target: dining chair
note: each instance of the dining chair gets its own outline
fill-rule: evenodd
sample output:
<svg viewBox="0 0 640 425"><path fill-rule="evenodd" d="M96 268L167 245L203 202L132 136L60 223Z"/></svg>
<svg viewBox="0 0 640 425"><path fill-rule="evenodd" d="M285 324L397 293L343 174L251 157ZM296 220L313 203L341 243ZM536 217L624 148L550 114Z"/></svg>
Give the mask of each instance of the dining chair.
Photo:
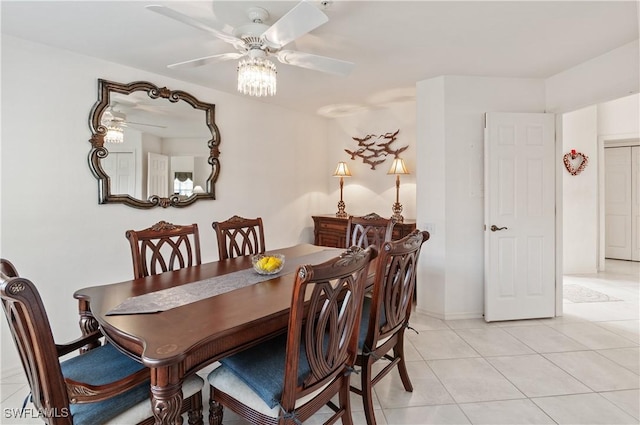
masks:
<svg viewBox="0 0 640 425"><path fill-rule="evenodd" d="M358 246L364 248L372 244L380 248L384 242L391 240L395 220L384 218L375 213L371 213L364 216L350 216L348 219L346 233L346 243L347 247L352 246Z"/></svg>
<svg viewBox="0 0 640 425"><path fill-rule="evenodd" d="M351 391L362 396L367 425L376 425L372 395L373 386L397 365L401 380L406 391L412 392L413 388L406 367L404 352L404 333L408 325L412 307L413 296L416 283L416 272L422 244L429 239L429 232L416 230L400 240L384 242L377 260L372 296L364 299L359 335L358 351L356 365L361 367L360 376L360 388L351 385ZM376 374L372 375L372 367L375 362L382 359L390 361Z"/></svg>
<svg viewBox="0 0 640 425"><path fill-rule="evenodd" d="M265 244L263 223L261 217L253 219L248 219L236 215L224 221L213 222L212 226L216 234L219 254L219 259L222 260L240 256L257 254L265 252Z"/></svg>
<svg viewBox="0 0 640 425"><path fill-rule="evenodd" d="M298 424L306 420L326 404L335 412L326 423L333 423L339 419L346 425L352 425L349 391L349 376L352 371L357 349L358 329L363 302L364 288L369 263L377 254L376 246L365 249L354 247L333 259L318 265L306 265L299 267L295 275L287 332L251 348L221 360L221 365L209 374L210 394L210 424L219 425L222 421L222 405L254 424ZM338 394L338 406L330 400Z"/></svg>
<svg viewBox="0 0 640 425"><path fill-rule="evenodd" d="M154 423L149 397L150 389L150 372L144 365L123 354L110 343L105 344L79 355L60 361L61 356L65 356L89 343L95 342L103 335L97 331L65 344L55 344L48 317L38 291L30 280L19 277L9 277L0 272L0 294L3 308L31 390L30 398L44 423L51 425L77 425ZM181 413L188 412L189 424L202 424L202 388L205 381L195 375L185 380L183 387L184 400Z"/></svg>
<svg viewBox="0 0 640 425"><path fill-rule="evenodd" d="M130 243L134 273L134 278L140 278L182 268L201 264L201 256L198 227L196 223L189 225L176 225L165 221L161 221L146 229L142 230L129 230L124 234Z"/></svg>

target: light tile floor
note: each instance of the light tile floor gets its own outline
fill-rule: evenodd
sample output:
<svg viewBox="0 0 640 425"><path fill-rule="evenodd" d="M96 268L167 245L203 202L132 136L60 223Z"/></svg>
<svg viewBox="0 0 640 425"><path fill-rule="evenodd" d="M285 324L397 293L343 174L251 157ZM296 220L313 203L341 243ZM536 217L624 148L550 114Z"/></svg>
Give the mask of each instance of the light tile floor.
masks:
<svg viewBox="0 0 640 425"><path fill-rule="evenodd" d="M414 389L412 393L405 392L395 370L374 387L377 423L382 425L421 424L640 424L640 263L607 260L605 272L592 275L572 275L564 277L564 284L576 284L608 295L620 301L574 303L564 299L564 316L552 319L489 323L480 319L444 321L417 314L412 315L412 326L420 333L416 334L409 331L406 346L408 365ZM23 374L1 379L1 403L3 411L0 423L17 425L39 423L36 418L8 419L5 408L20 408L28 389ZM361 400L352 394L353 415L355 424L365 424ZM230 411L225 411L225 425L247 425ZM329 416L328 410L323 410L306 423L319 424ZM201 372L204 378L211 367Z"/></svg>

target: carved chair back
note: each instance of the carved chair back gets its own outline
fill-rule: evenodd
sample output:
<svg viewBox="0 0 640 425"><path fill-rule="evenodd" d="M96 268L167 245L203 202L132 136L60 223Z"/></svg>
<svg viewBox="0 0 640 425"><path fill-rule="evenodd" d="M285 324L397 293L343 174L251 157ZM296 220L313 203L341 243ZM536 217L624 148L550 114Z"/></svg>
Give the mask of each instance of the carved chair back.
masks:
<svg viewBox="0 0 640 425"><path fill-rule="evenodd" d="M280 425L304 422L325 405L329 405L335 413L325 423L334 423L340 418L344 424L351 424L349 377L357 355L358 329L362 313L365 286L370 263L377 255L377 248L373 246L366 249L352 247L333 259L320 264L300 266L295 275L287 333L223 360L222 366L209 374L210 390L210 425L222 424L222 406L226 406L251 423ZM228 378L236 374L239 378Z"/></svg>
<svg viewBox="0 0 640 425"><path fill-rule="evenodd" d="M369 263L377 254L377 248L372 247L365 250L358 248L349 249L339 257L315 266L302 266L298 271L294 285L291 311L288 328L284 382L281 404L286 412L293 412L296 400L317 390L341 377L344 381L337 385L344 385L348 393L349 377L344 375L354 364L357 352L358 330ZM303 383L297 381L301 341L305 342L305 350L310 371ZM336 394L338 389L334 388L328 393ZM331 398L331 394L325 396Z"/></svg>
<svg viewBox="0 0 640 425"><path fill-rule="evenodd" d="M57 350L51 330L49 321L39 294L33 283L26 279L18 277L10 278L0 272L0 293L2 304L10 330L15 341L32 394L32 401L39 412L62 412L69 407L69 399L58 358ZM63 423L65 418L60 418ZM68 423L72 424L69 417Z"/></svg>
<svg viewBox="0 0 640 425"><path fill-rule="evenodd" d="M412 304L416 281L417 264L422 244L429 238L429 233L425 231L414 230L411 234L400 240L387 242L383 245L378 259L371 304L368 336L366 340L370 347L376 347L379 341L389 337L407 324L411 313Z"/></svg>
<svg viewBox="0 0 640 425"><path fill-rule="evenodd" d="M404 352L404 331L408 325L416 282L416 272L422 244L429 238L429 232L415 230L410 234L399 240L384 243L377 260L372 298L365 299L359 345L360 350L356 362L361 368L361 388L351 387L352 391L362 396L366 420L369 425L376 425L373 403L372 387L394 368L398 367L401 380L406 391L413 391L406 366ZM388 360L382 368L373 375L372 366L379 359Z"/></svg>
<svg viewBox="0 0 640 425"><path fill-rule="evenodd" d="M265 252L265 244L263 223L261 218L249 219L235 215L227 220L219 222L213 222L212 226L216 234L219 254L219 259L222 260L240 256L257 254Z"/></svg>
<svg viewBox="0 0 640 425"><path fill-rule="evenodd" d="M134 278L139 278L157 274L168 271L201 264L201 256L198 227L196 223L189 225L175 225L165 221L161 221L146 229L137 231L128 229L126 236L130 243L134 273Z"/></svg>
<svg viewBox="0 0 640 425"><path fill-rule="evenodd" d="M365 216L350 216L348 220L346 234L346 241L347 247L352 246L357 246L365 248L370 245L374 245L380 248L384 242L391 240L392 236L393 228L395 221L391 219L384 218L375 213L371 213Z"/></svg>

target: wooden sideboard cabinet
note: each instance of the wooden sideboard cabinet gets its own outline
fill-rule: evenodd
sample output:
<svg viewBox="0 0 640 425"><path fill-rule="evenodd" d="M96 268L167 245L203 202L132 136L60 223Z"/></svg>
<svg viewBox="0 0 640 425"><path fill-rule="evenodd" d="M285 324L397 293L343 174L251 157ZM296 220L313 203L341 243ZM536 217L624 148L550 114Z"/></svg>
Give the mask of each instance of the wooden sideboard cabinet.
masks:
<svg viewBox="0 0 640 425"><path fill-rule="evenodd" d="M334 215L316 215L312 217L314 221L314 244L322 246L345 248L346 240L347 218L339 218ZM393 230L392 239L395 240L400 239L416 229L416 224L415 220L406 219L401 223L396 223Z"/></svg>

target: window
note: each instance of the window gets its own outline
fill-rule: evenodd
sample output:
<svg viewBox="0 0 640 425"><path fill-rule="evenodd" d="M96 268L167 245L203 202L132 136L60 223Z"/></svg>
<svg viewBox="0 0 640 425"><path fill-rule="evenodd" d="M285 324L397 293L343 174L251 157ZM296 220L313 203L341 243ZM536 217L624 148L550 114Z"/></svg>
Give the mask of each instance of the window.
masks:
<svg viewBox="0 0 640 425"><path fill-rule="evenodd" d="M191 196L193 192L193 172L175 172L174 185L174 193L184 196Z"/></svg>

